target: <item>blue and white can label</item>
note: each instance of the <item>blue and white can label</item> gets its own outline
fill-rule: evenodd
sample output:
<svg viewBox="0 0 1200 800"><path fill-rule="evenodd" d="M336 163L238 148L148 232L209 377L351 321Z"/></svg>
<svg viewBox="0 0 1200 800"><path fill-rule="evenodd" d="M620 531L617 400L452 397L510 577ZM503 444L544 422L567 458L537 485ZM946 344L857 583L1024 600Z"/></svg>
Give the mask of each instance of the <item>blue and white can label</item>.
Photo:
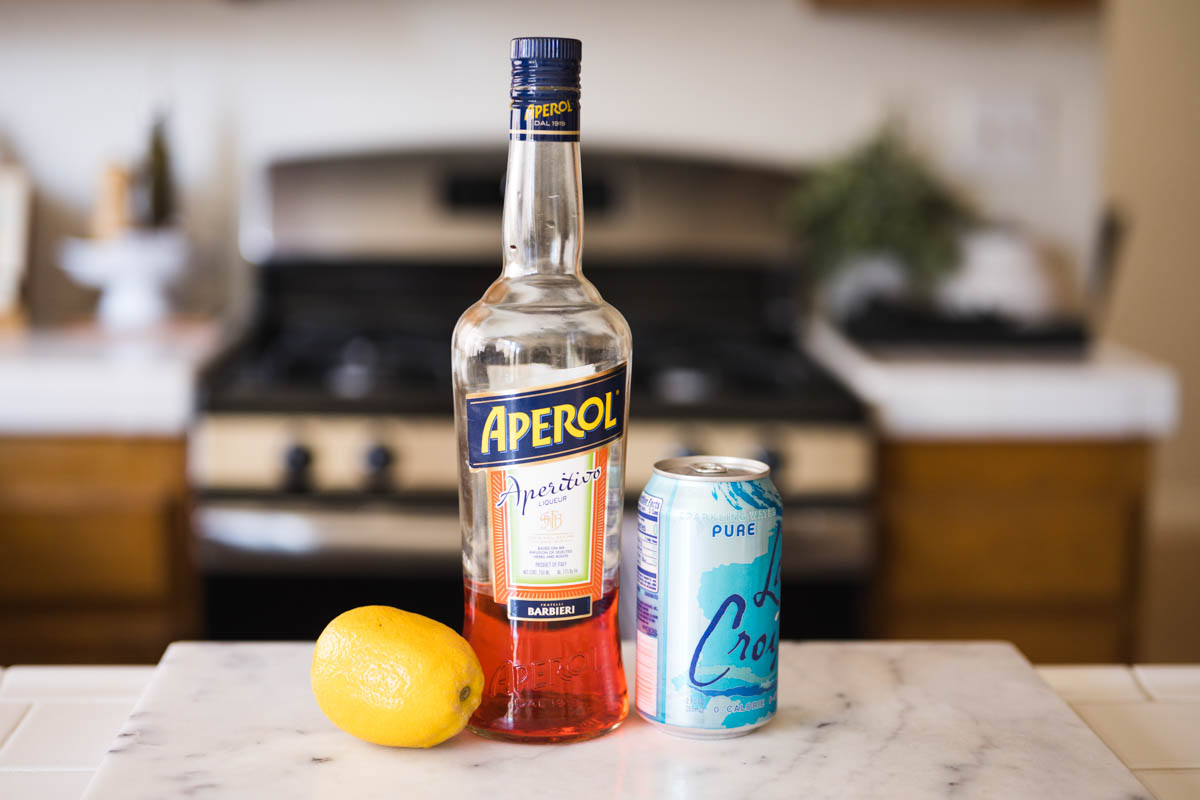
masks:
<svg viewBox="0 0 1200 800"><path fill-rule="evenodd" d="M638 503L637 628L637 709L643 717L681 735L714 738L740 735L766 723L777 708L782 504L763 464L747 460L699 456L660 462ZM682 462L710 472L696 479L667 473L662 466ZM731 479L719 479L723 467Z"/></svg>

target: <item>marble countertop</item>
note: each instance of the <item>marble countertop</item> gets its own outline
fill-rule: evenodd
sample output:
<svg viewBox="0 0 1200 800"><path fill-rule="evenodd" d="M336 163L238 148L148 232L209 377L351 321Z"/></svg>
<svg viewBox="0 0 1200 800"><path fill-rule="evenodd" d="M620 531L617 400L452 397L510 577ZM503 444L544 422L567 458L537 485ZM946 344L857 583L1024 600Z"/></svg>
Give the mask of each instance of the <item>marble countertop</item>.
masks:
<svg viewBox="0 0 1200 800"><path fill-rule="evenodd" d="M790 684L807 676L811 685L785 686L781 717L756 734L730 742L698 743L668 738L636 719L597 742L553 747L506 745L477 739L468 733L433 751L400 751L367 745L336 731L320 716L306 691L308 645L187 645L171 650L174 675L148 667L16 667L0 671L0 797L64 800L86 797L368 797L425 794L432 780L446 799L484 783L489 797L504 797L503 779L543 762L557 789L577 766L588 781L572 797L715 796L725 786L724 797L763 796L1104 797L1125 786L1133 797L1148 797L1081 728L1081 718L1159 800L1200 798L1200 666L1043 666L1035 672L1078 716L1056 701L1011 649L993 645L866 645L797 645L785 644L785 678ZM1084 791L1067 793L1060 781L1082 764L1097 771ZM929 791L889 792L903 776L920 776ZM992 681L994 698L978 700L962 694L979 681ZM967 681L953 674L985 658L992 665ZM740 782L732 792L711 773L724 768ZM1117 778L1108 794L1089 791L1111 773ZM1064 766L1044 766L1064 750L1072 752ZM250 683L229 688L225 683L233 674ZM1039 725L1026 732L1021 727L1041 717ZM198 738L190 738L189 726L198 723Z"/></svg>
<svg viewBox="0 0 1200 800"><path fill-rule="evenodd" d="M384 797L434 786L443 798L528 796L532 774L544 791L568 792L574 797L1069 797L1150 797L1126 767L1033 671L1016 650L1005 644L785 644L781 649L780 714L769 726L747 737L719 742L697 742L669 737L634 716L611 735L571 746L535 747L487 741L466 733L431 751L392 750L363 743L335 729L317 709L308 687L309 644L181 644L171 646L129 717L114 738L84 796L93 799L179 796L242 797ZM0 765L22 739L21 729L0 751Z"/></svg>
<svg viewBox="0 0 1200 800"><path fill-rule="evenodd" d="M1158 438L1169 434L1179 422L1179 388L1176 374L1170 368L1113 343L1100 343L1085 359L1073 361L995 359L968 360L913 356L882 359L864 351L827 323L818 321L809 327L804 344L815 359L846 383L873 411L883 435L894 438L1101 438Z"/></svg>
<svg viewBox="0 0 1200 800"><path fill-rule="evenodd" d="M0 435L181 435L193 417L196 376L202 364L215 352L219 344L219 329L211 323L170 324L151 334L135 338L110 336L91 326L28 332L8 332L0 335L0 431Z"/></svg>

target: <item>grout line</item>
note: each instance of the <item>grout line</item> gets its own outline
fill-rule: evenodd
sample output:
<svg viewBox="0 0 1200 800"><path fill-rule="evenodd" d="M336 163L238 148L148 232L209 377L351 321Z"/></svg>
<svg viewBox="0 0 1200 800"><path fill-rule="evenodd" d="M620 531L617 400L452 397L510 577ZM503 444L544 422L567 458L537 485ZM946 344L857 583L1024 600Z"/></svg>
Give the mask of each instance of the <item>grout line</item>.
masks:
<svg viewBox="0 0 1200 800"><path fill-rule="evenodd" d="M25 696L0 694L0 702L26 702L96 704L110 702L136 702L140 699L140 695L103 696L70 696L48 695L33 695Z"/></svg>
<svg viewBox="0 0 1200 800"><path fill-rule="evenodd" d="M1148 701L1144 699L1122 698L1124 699L1112 698L1098 698L1084 697L1066 700L1067 704L1073 707L1082 705L1085 706L1102 705L1109 706L1132 705L1145 705Z"/></svg>
<svg viewBox="0 0 1200 800"><path fill-rule="evenodd" d="M0 754L1 756L7 747L16 737L31 716L37 704L37 701L30 701L27 707L22 715L7 737L0 741Z"/></svg>
<svg viewBox="0 0 1200 800"><path fill-rule="evenodd" d="M1187 699L1145 699L1141 700L1131 699L1074 699L1066 701L1069 705L1130 705L1134 704L1162 706L1200 706L1200 698L1189 698Z"/></svg>
<svg viewBox="0 0 1200 800"><path fill-rule="evenodd" d="M1145 695L1148 700L1156 702L1158 700L1149 689L1142 681L1137 671L1131 666L1129 669L1130 674L1135 684L1141 692Z"/></svg>
<svg viewBox="0 0 1200 800"><path fill-rule="evenodd" d="M1127 705L1153 703L1153 700L1130 698L1079 697L1073 697L1069 699L1063 698L1065 703L1073 707L1079 705Z"/></svg>
<svg viewBox="0 0 1200 800"><path fill-rule="evenodd" d="M1149 697L1140 699L1134 698L1112 698L1081 696L1069 698L1059 695L1062 699L1070 704L1082 703L1095 704L1130 704L1134 703L1160 705L1195 705L1200 704L1200 697L1178 698L1159 698Z"/></svg>

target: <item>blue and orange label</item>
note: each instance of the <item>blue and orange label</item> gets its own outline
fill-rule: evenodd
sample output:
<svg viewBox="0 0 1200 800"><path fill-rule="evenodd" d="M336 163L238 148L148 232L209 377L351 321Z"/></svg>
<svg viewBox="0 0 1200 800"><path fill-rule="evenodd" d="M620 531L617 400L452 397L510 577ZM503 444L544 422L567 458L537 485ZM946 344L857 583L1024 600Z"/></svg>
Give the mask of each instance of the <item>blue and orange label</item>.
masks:
<svg viewBox="0 0 1200 800"><path fill-rule="evenodd" d="M580 116L579 89L554 88L521 92L521 99L514 99L510 105L510 140L579 142Z"/></svg>
<svg viewBox="0 0 1200 800"><path fill-rule="evenodd" d="M621 438L625 429L627 364L571 382L506 393L480 393L468 395L466 399L466 423L468 446L468 467L473 470L539 463L589 451Z"/></svg>
<svg viewBox="0 0 1200 800"><path fill-rule="evenodd" d="M492 545L492 582L495 599L506 606L509 619L553 621L590 617L603 592L604 544L607 530L609 447L625 433L628 366L624 365L570 381L506 393L467 394L465 414L469 469L486 471L488 514Z"/></svg>

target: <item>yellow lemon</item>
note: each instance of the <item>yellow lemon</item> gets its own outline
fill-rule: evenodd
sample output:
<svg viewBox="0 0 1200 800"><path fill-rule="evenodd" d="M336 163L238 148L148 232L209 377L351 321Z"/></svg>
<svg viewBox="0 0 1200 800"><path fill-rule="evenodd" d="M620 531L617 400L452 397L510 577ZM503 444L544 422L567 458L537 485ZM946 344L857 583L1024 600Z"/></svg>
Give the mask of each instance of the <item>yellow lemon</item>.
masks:
<svg viewBox="0 0 1200 800"><path fill-rule="evenodd" d="M316 642L310 681L318 705L333 723L346 732L370 742L384 745L428 748L460 732L480 703L484 677L477 657L467 641L450 628L427 617L386 606L365 606L346 611L329 623Z"/></svg>

